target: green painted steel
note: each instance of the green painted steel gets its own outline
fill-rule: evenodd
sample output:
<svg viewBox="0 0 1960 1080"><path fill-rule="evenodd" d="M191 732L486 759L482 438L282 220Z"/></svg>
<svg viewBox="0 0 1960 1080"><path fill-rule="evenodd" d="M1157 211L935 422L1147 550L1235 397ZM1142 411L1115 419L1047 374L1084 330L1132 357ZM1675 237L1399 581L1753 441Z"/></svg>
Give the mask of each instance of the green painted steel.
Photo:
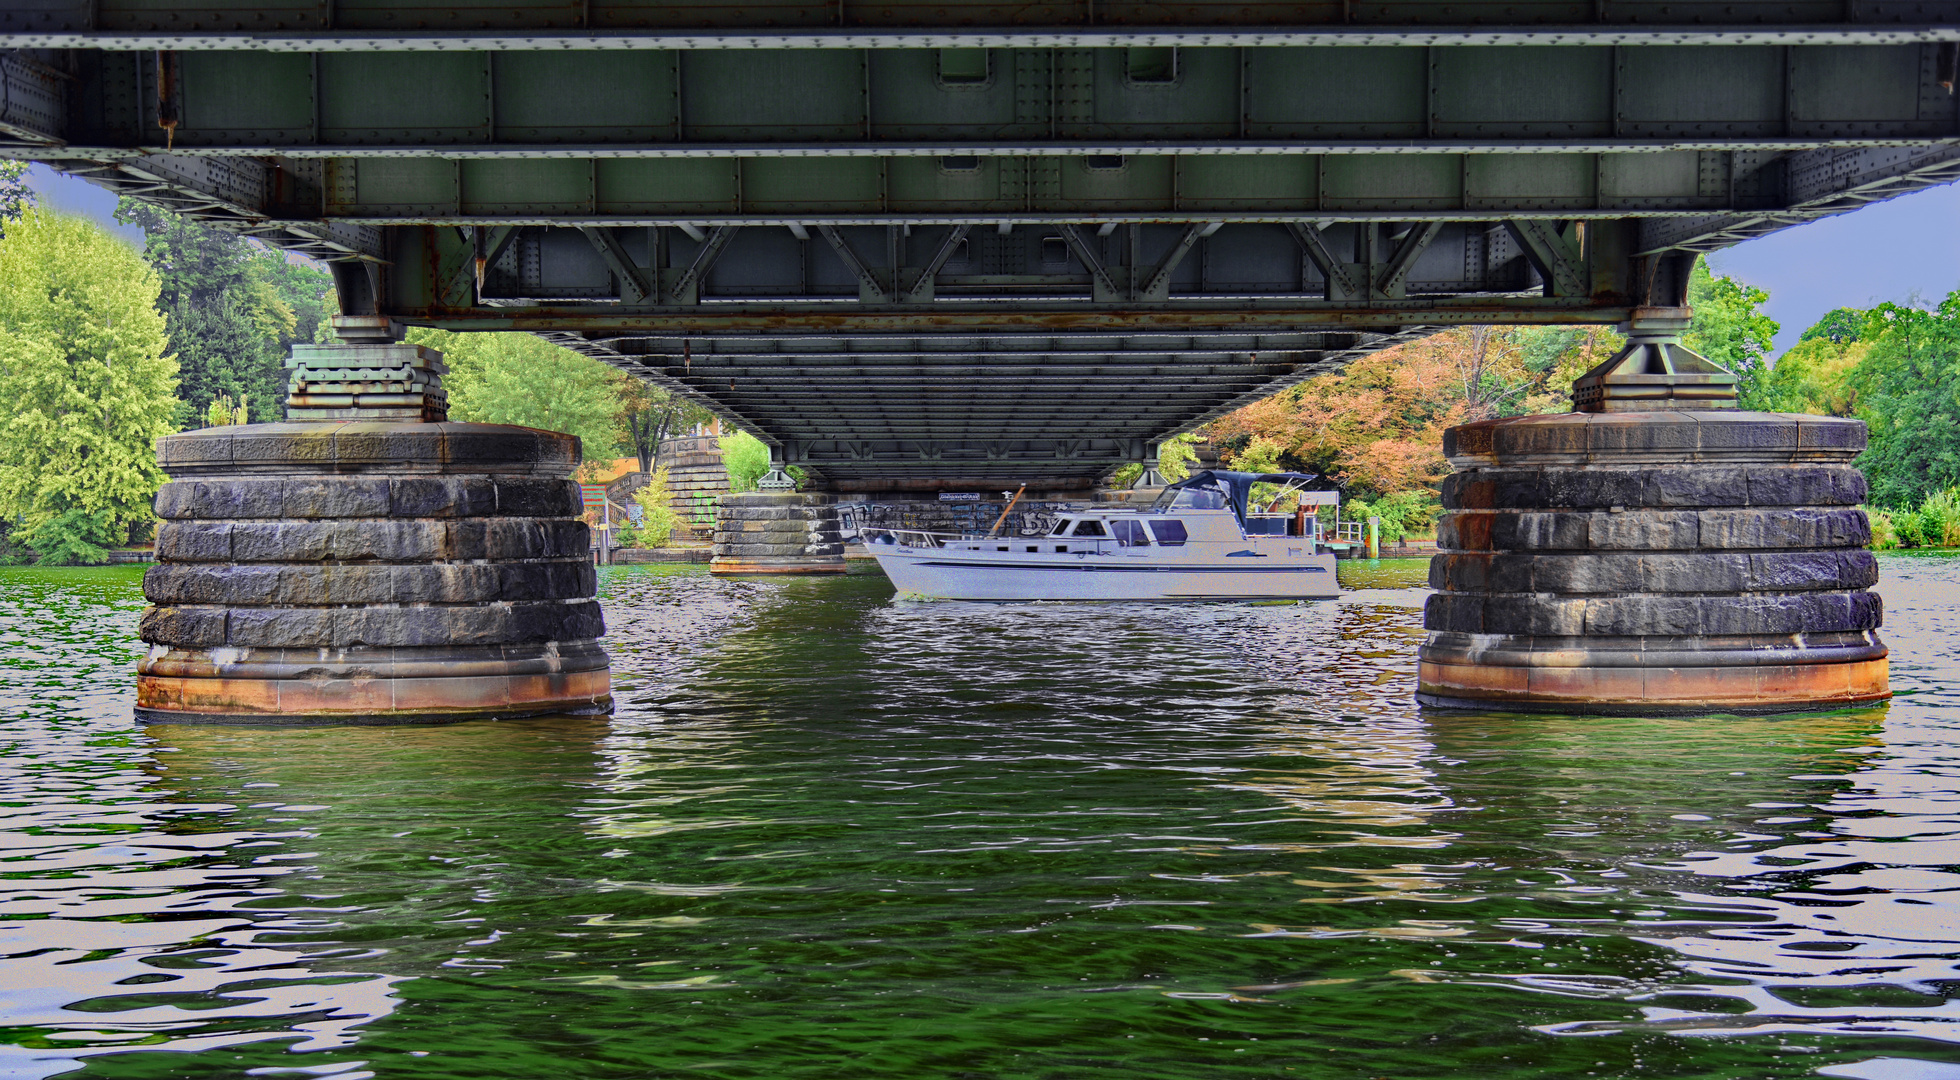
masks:
<svg viewBox="0 0 1960 1080"><path fill-rule="evenodd" d="M37 0L0 11L0 155L38 159L111 188L333 262L342 311L390 324L535 331L707 404L831 484L1088 483L1165 437L1373 349L1457 323L1615 323L1680 304L1689 256L1960 176L1960 1L1756 3L1624 0L1367 4L943 3L463 3Z"/></svg>

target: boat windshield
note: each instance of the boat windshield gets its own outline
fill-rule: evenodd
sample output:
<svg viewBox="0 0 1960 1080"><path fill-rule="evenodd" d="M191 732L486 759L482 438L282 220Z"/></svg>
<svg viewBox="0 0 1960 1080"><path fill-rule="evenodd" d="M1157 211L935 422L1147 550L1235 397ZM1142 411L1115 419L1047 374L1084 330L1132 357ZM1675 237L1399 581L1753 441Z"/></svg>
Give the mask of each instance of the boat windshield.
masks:
<svg viewBox="0 0 1960 1080"><path fill-rule="evenodd" d="M1216 488L1195 486L1183 488L1170 488L1161 493L1150 508L1153 513L1174 509L1223 509L1228 507L1228 497L1224 491Z"/></svg>

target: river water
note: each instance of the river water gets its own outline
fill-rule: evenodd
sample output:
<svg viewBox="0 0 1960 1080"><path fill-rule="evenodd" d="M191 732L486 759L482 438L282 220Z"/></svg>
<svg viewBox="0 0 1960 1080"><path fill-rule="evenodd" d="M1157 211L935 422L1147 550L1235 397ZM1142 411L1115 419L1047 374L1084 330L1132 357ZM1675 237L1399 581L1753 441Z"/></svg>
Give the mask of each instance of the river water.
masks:
<svg viewBox="0 0 1960 1080"><path fill-rule="evenodd" d="M1882 557L1896 700L1880 709L1792 718L1606 719L1427 713L1412 704L1423 563L1344 564L1341 601L1291 605L1097 606L898 603L876 573L829 580L720 581L686 568L611 568L603 578L620 706L617 716L411 729L136 728L130 717L140 570L0 570L5 868L0 877L0 1076L430 1078L1059 1078L1829 1077L1952 1080L1960 1067L1960 558Z"/></svg>

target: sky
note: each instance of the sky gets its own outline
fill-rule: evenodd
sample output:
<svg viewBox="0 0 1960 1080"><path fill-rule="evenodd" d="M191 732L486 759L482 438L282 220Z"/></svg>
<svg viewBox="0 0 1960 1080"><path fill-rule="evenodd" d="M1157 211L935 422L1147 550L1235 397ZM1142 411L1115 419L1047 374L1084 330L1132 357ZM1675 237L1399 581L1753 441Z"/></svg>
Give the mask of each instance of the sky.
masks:
<svg viewBox="0 0 1960 1080"><path fill-rule="evenodd" d="M1781 325L1775 342L1778 354L1795 344L1799 335L1826 313L1838 307L1866 308L1883 301L1936 303L1960 284L1960 186L1950 185L1927 190L1752 240L1710 256L1711 269L1768 291L1765 311ZM90 216L139 245L141 230L113 223L115 197L101 188L35 164L29 180L48 207Z"/></svg>
<svg viewBox="0 0 1960 1080"><path fill-rule="evenodd" d="M1781 325L1775 348L1779 355L1824 314L1838 307L1867 308L1884 301L1937 303L1960 286L1960 187L1948 184L1771 234L1716 253L1709 260L1712 271L1767 290L1770 298L1763 309Z"/></svg>

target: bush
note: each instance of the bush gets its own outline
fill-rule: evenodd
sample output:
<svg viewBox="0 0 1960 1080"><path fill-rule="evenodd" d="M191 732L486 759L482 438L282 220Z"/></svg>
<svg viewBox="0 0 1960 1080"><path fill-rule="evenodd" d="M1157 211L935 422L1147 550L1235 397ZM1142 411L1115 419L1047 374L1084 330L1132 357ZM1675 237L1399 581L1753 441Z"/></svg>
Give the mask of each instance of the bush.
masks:
<svg viewBox="0 0 1960 1080"><path fill-rule="evenodd" d="M1873 550L1960 547L1960 488L1947 488L1928 495L1917 508L1886 510L1864 507L1871 524Z"/></svg>
<svg viewBox="0 0 1960 1080"><path fill-rule="evenodd" d="M1168 482L1174 483L1189 477L1191 471L1190 466L1198 460L1195 445L1203 440L1199 435L1188 433L1174 436L1160 444L1158 459L1158 473ZM1141 463L1133 463L1122 467L1111 474L1107 482L1112 488L1126 488L1135 483L1142 475L1143 467Z"/></svg>
<svg viewBox="0 0 1960 1080"><path fill-rule="evenodd" d="M206 426L213 427L249 424L247 397L242 394L235 402L228 394L220 393L214 397L205 414Z"/></svg>
<svg viewBox="0 0 1960 1080"><path fill-rule="evenodd" d="M1867 509L1872 537L1871 545L1872 550L1894 550L1901 546L1900 540L1892 513L1888 511Z"/></svg>
<svg viewBox="0 0 1960 1080"><path fill-rule="evenodd" d="M1917 548L1925 546L1925 538L1920 528L1920 520L1917 514L1910 510L1903 510L1892 517L1898 546L1902 548Z"/></svg>
<svg viewBox="0 0 1960 1080"><path fill-rule="evenodd" d="M671 505L668 469L663 466L654 472L649 482L635 493L634 498L643 511L641 525L634 530L630 545L637 547L659 547L668 543L679 520ZM627 542L622 534L622 542Z"/></svg>
<svg viewBox="0 0 1960 1080"><path fill-rule="evenodd" d="M740 493L754 491L759 480L768 471L770 452L767 445L749 433L739 430L719 438L723 465L728 476L730 493Z"/></svg>
<svg viewBox="0 0 1960 1080"><path fill-rule="evenodd" d="M1413 535L1432 532L1436 518L1441 513L1441 505L1435 494L1425 490L1415 490L1392 493L1373 501L1351 498L1342 511L1343 519L1364 521L1371 516L1380 517L1380 539L1385 543L1399 542Z"/></svg>
<svg viewBox="0 0 1960 1080"><path fill-rule="evenodd" d="M70 509L21 532L18 538L40 555L40 563L60 565L98 565L108 562L107 549L125 542L128 529L112 510L91 512L80 509Z"/></svg>
<svg viewBox="0 0 1960 1080"><path fill-rule="evenodd" d="M1927 546L1948 547L1960 546L1960 488L1949 488L1931 493L1918 509L1919 530Z"/></svg>

